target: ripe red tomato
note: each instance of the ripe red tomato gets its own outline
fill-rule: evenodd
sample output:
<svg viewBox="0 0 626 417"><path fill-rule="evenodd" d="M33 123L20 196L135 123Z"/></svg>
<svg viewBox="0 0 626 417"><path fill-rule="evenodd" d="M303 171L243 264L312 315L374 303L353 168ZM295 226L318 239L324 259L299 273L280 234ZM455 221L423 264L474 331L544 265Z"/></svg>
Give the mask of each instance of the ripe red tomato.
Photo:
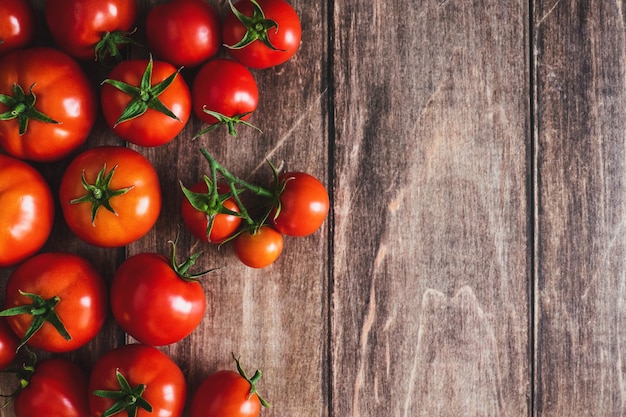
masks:
<svg viewBox="0 0 626 417"><path fill-rule="evenodd" d="M114 276L111 288L111 306L113 315L122 329L140 342L155 346L162 346L177 342L190 334L201 323L206 307L206 301L203 287L185 270L191 265L179 264L173 259L169 260L160 254L152 253L139 253L129 258L121 264ZM191 264L196 258L192 257Z"/></svg>
<svg viewBox="0 0 626 417"><path fill-rule="evenodd" d="M253 268L263 268L271 264L278 258L282 251L284 244L283 236L272 227L267 225L262 225L256 232L244 231L235 238L233 242L233 247L236 255L242 263Z"/></svg>
<svg viewBox="0 0 626 417"><path fill-rule="evenodd" d="M76 157L67 168L61 180L59 195L65 220L71 231L84 241L99 247L118 247L128 245L145 235L154 225L160 213L161 205L161 190L158 176L153 166L144 156L129 148L114 146L102 146L89 149Z"/></svg>
<svg viewBox="0 0 626 417"><path fill-rule="evenodd" d="M80 367L67 359L61 358L48 358L35 363L34 369L27 369L28 375L22 381L26 386L20 389L14 400L13 406L15 417L38 417L43 415L52 416L83 417L90 415L87 398L87 377Z"/></svg>
<svg viewBox="0 0 626 417"><path fill-rule="evenodd" d="M35 20L34 13L30 4L27 0L3 0L0 4L0 55L3 55L11 51L22 48L30 44L34 36Z"/></svg>
<svg viewBox="0 0 626 417"><path fill-rule="evenodd" d="M247 67L262 69L276 66L289 60L296 52L299 47L301 39L301 26L299 16L290 4L283 0L257 0L258 7L249 0L240 0L232 6L241 14L252 19L248 26L244 25L233 11L229 12L223 23L222 30L222 36L224 44L229 46L228 51L236 59Z"/></svg>
<svg viewBox="0 0 626 417"><path fill-rule="evenodd" d="M85 259L77 255L68 253L43 253L30 258L15 269L8 279L6 287L5 309L1 314L7 317L8 323L19 338L24 342L30 337L27 341L28 345L50 352L68 352L84 345L96 336L106 319L108 303L106 283L96 269ZM39 325L39 329L29 336Z"/></svg>
<svg viewBox="0 0 626 417"><path fill-rule="evenodd" d="M234 131L234 124L247 120L258 105L259 95L257 83L248 69L240 63L226 59L215 59L203 65L195 77L192 86L192 99L194 113L199 119L213 126L221 124L227 124L232 135L237 135ZM225 118L215 116L204 111L204 109L225 116Z"/></svg>
<svg viewBox="0 0 626 417"><path fill-rule="evenodd" d="M9 325L5 317L0 317L0 370L4 370L12 363L15 358L19 344L19 339Z"/></svg>
<svg viewBox="0 0 626 417"><path fill-rule="evenodd" d="M137 145L151 147L162 145L174 139L184 127L191 115L191 94L185 80L172 65L163 61L141 60L130 60L122 62L114 67L101 89L101 101L103 114L108 125L120 138Z"/></svg>
<svg viewBox="0 0 626 417"><path fill-rule="evenodd" d="M45 14L46 22L52 36L59 48L76 58L84 60L95 59L102 61L111 56L117 56L119 46L129 42L128 36L134 27L138 9L136 0L45 0Z"/></svg>
<svg viewBox="0 0 626 417"><path fill-rule="evenodd" d="M142 417L160 416L181 417L186 399L186 383L184 375L180 369L167 355L156 348L141 344L131 344L116 348L104 354L97 362L93 368L89 379L89 405L92 417L100 417L108 410L118 404L125 415L131 416Z"/></svg>
<svg viewBox="0 0 626 417"><path fill-rule="evenodd" d="M200 181L192 186L189 190L191 194L185 192L186 196L182 201L181 206L181 213L184 223L189 231L197 238L202 241L212 243L222 243L236 232L241 223L242 218L229 212L239 213L239 207L233 197L223 197L229 190L227 186L222 184L218 185L218 192L220 196L217 202L211 202L211 193L208 193L209 187L205 181ZM190 200L190 196L193 201L193 206Z"/></svg>
<svg viewBox="0 0 626 417"><path fill-rule="evenodd" d="M216 11L206 0L174 0L154 7L149 11L146 20L146 36L149 47L156 57L177 66L195 67L216 54L221 46L220 19Z"/></svg>
<svg viewBox="0 0 626 417"><path fill-rule="evenodd" d="M46 242L50 234L54 218L54 202L49 186L37 170L24 162L8 156L0 154L0 268L13 265L27 258L37 252Z"/></svg>
<svg viewBox="0 0 626 417"><path fill-rule="evenodd" d="M97 96L91 83L78 64L68 55L52 48L37 47L15 51L0 58L0 146L9 154L18 158L44 162L54 161L66 156L85 142L95 122L97 113Z"/></svg>
<svg viewBox="0 0 626 417"><path fill-rule="evenodd" d="M285 186L280 194L280 208L273 211L270 217L275 228L283 234L290 236L304 236L312 234L319 228L326 218L329 208L329 198L326 189L321 182L311 175L300 172L289 172L279 175L279 182Z"/></svg>

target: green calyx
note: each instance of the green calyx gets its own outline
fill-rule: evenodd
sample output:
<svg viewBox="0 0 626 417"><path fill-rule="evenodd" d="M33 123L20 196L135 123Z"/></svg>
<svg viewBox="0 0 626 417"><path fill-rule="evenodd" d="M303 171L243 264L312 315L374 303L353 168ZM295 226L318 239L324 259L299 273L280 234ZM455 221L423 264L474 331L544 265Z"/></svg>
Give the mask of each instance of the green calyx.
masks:
<svg viewBox="0 0 626 417"><path fill-rule="evenodd" d="M130 44L140 46L142 46L131 37L136 31L136 29L130 32L120 31L106 32L94 48L96 61L97 61L103 64L111 59L116 62L121 62L123 59L119 49L120 45L126 45Z"/></svg>
<svg viewBox="0 0 626 417"><path fill-rule="evenodd" d="M262 406L269 408L272 406L264 399L259 394L257 390L256 385L262 376L262 372L257 369L252 377L248 377L242 367L238 358L233 354L233 359L235 360L238 373L248 382L249 382L251 387L249 392L248 399L249 399L256 394Z"/></svg>
<svg viewBox="0 0 626 417"><path fill-rule="evenodd" d="M198 273L193 274L189 272L190 268L195 265L196 260L201 256L202 252L195 253L189 256L186 260L179 264L177 260L176 248L178 241L178 234L174 241L169 241L171 246L170 261L172 268L181 279L187 282L197 282L203 276L218 269L219 268L214 268Z"/></svg>
<svg viewBox="0 0 626 417"><path fill-rule="evenodd" d="M72 204L87 203L91 204L91 222L95 227L95 221L98 210L102 207L114 214L117 214L111 204L111 198L125 194L131 190L134 186L113 190L110 187L111 180L117 167L117 165L112 168L107 174L106 170L106 163L98 173L95 184L89 184L85 177L85 172L83 169L81 176L82 187L88 192L81 197L74 199L68 203Z"/></svg>
<svg viewBox="0 0 626 417"><path fill-rule="evenodd" d="M60 124L60 123L41 112L35 108L36 100L36 96L33 92L34 84L30 86L28 94L26 94L21 86L17 83L13 85L13 96L0 94L0 102L10 109L0 115L0 121L5 121L17 119L19 128L19 134L22 135L26 132L30 119L45 123Z"/></svg>
<svg viewBox="0 0 626 417"><path fill-rule="evenodd" d="M139 408L152 412L152 405L143 398L143 394L146 388L146 384L140 384L135 387L131 387L128 381L120 371L116 369L116 377L121 390L98 390L94 391L94 395L104 398L110 399L116 402L102 414L102 417L109 417L126 410L128 417L136 417Z"/></svg>
<svg viewBox="0 0 626 417"><path fill-rule="evenodd" d="M30 383L32 377L35 372L37 360L37 355L33 352L27 350L28 356L24 363L18 368L12 368L3 370L0 372L13 374L18 378L19 383L15 390L10 395L0 395L3 398L8 398L8 400L0 406L0 409L4 409L13 403L21 391L25 389Z"/></svg>
<svg viewBox="0 0 626 417"><path fill-rule="evenodd" d="M253 112L248 112L241 114L233 116L227 116L221 113L209 110L205 106L202 111L216 118L217 122L211 125L197 133L192 139L196 139L202 135L216 128L221 125L225 125L228 127L228 131L231 136L236 137L238 135L235 128L235 125L240 124L253 128L262 133L261 129L242 119Z"/></svg>
<svg viewBox="0 0 626 417"><path fill-rule="evenodd" d="M284 51L277 48L270 42L268 31L273 28L278 32L278 23L275 21L270 19L266 19L264 12L256 0L250 0L254 8L252 17L247 16L238 11L232 3L231 0L229 0L230 7L233 13L246 29L246 32L242 39L233 45L224 45L228 48L233 49L241 49L253 42L258 40L272 50L280 51Z"/></svg>
<svg viewBox="0 0 626 417"><path fill-rule="evenodd" d="M158 84L152 86L153 59L150 57L145 71L140 82L140 86L134 86L118 80L110 79L105 79L102 83L109 84L132 97L131 101L114 124L114 127L121 123L138 117L142 115L149 109L153 109L162 113L182 123L179 117L174 114L159 98L159 97L174 81L182 69L180 68Z"/></svg>
<svg viewBox="0 0 626 417"><path fill-rule="evenodd" d="M0 316L5 317L27 314L32 315L33 319L31 325L22 338L17 349L18 350L27 343L34 334L47 322L51 324L59 333L62 337L69 341L71 337L55 310L56 305L60 302L60 298L55 296L47 300L36 294L28 293L20 291L20 294L31 299L33 303L20 306L9 308L0 312Z"/></svg>

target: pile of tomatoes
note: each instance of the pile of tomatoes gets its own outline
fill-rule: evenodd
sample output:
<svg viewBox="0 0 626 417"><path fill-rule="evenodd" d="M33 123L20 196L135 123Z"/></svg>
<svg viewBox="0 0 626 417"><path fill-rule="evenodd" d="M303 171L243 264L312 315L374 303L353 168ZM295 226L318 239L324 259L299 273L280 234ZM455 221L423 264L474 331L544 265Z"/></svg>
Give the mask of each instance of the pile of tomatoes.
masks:
<svg viewBox="0 0 626 417"><path fill-rule="evenodd" d="M1 0L0 9L0 268L15 267L6 285L5 307L0 313L0 367L7 367L19 352L31 347L54 353L68 352L85 345L98 334L110 308L119 326L139 342L111 350L99 360L87 378L75 364L56 356L39 361L32 355L17 371L21 386L12 397L17 417L34 415L32 404L45 404L46 415L112 416L124 411L129 415L182 415L187 393L185 378L175 363L156 347L175 343L192 333L204 317L206 301L198 276L189 272L197 257L196 253L179 263L173 241L169 257L153 253L137 253L118 266L110 287L88 260L70 252L39 253L50 235L55 217L55 201L60 202L63 218L70 231L86 243L103 248L124 247L151 231L161 212L161 186L157 170L138 150L116 145L88 146L88 138L100 114L113 137L141 147L158 147L175 139L193 116L205 123L197 137L221 126L235 137L239 126L257 128L248 121L257 106L260 91L249 68L262 69L284 64L296 53L301 41L300 20L295 10L284 0L239 0L229 4L229 12L221 18L208 0L171 0L152 7L139 26L137 0L46 0L43 14L52 42L39 46L35 40L38 22L30 0ZM181 218L188 231L202 241L221 245L232 242L236 256L248 267L263 268L274 262L283 250L283 236L308 236L321 228L329 209L328 193L320 181L306 172L280 172L270 164L274 181L268 186L253 184L237 177L202 147L208 173L194 185L175 184L181 188ZM256 416L265 401L255 392L260 372L248 377L235 357L238 372L222 371L208 377L198 388L190 403L190 416ZM33 165L59 161L71 157L61 179L57 197L44 178ZM137 26L144 28L148 59L126 59L124 51L134 44ZM97 59L108 72L100 85L94 85L80 62ZM180 74L183 69L198 69L190 86ZM169 294L161 292L159 280L168 282ZM184 302L185 310L168 301L167 297ZM228 58L217 54L225 49Z"/></svg>

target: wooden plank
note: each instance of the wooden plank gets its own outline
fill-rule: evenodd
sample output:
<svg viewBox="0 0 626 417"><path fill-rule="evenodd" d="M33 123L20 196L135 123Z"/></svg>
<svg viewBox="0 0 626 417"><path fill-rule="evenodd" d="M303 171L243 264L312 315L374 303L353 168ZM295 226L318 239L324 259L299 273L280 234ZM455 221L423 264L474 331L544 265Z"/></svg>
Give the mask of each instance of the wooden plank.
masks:
<svg viewBox="0 0 626 417"><path fill-rule="evenodd" d="M465 2L457 1L335 2L333 18L334 158L334 247L331 328L331 416L527 416L530 391L527 291L531 269L527 175L529 171L528 64L528 9L524 2L506 1Z"/></svg>
<svg viewBox="0 0 626 417"><path fill-rule="evenodd" d="M537 166L538 190L537 315L536 338L537 352L536 411L542 416L608 416L625 415L623 372L625 335L623 331L626 245L623 232L625 199L624 178L625 167L624 110L626 104L624 16L623 2L585 1L537 2L534 18L535 45Z"/></svg>

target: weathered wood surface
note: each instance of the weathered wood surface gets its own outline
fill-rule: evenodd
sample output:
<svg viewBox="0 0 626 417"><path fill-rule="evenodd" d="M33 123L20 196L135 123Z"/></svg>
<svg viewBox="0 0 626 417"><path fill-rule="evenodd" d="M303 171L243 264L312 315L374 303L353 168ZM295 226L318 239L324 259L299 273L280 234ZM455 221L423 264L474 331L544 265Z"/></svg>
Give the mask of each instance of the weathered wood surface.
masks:
<svg viewBox="0 0 626 417"><path fill-rule="evenodd" d="M229 249L204 246L182 231L180 250L204 249L198 268L224 266L205 282L209 308L201 328L182 342L163 348L186 371L192 391L205 375L220 368L232 368L230 352L236 352L248 367L261 367L265 374L260 388L273 405L262 416L364 416L616 416L626 414L623 377L625 242L623 237L625 151L623 110L625 102L624 15L622 1L483 1L311 2L292 0L304 26L303 44L295 59L276 69L254 72L261 91L261 103L253 120L265 133L242 129L236 140L221 132L190 141L202 125L193 119L176 141L157 149L138 149L155 164L163 180L165 207L154 231L126 249L106 250L86 246L70 235L60 217L45 250L72 250L87 257L109 278L124 258L142 251L166 251L180 223L178 179L191 184L207 171L197 147L204 146L241 177L261 179L268 175L264 160L313 173L328 184L333 208L321 232L303 239L287 239L285 252L276 264L261 271L240 266ZM70 355L87 371L105 350L129 341L110 318L100 338ZM66 161L54 164L38 165L56 191ZM99 122L87 146L120 142ZM141 0L142 18L151 5L162 1ZM12 380L2 375L1 387L9 392ZM3 284L12 270L0 270ZM212 2L225 12L227 1ZM93 70L94 81L105 73ZM13 416L8 408L0 416Z"/></svg>

